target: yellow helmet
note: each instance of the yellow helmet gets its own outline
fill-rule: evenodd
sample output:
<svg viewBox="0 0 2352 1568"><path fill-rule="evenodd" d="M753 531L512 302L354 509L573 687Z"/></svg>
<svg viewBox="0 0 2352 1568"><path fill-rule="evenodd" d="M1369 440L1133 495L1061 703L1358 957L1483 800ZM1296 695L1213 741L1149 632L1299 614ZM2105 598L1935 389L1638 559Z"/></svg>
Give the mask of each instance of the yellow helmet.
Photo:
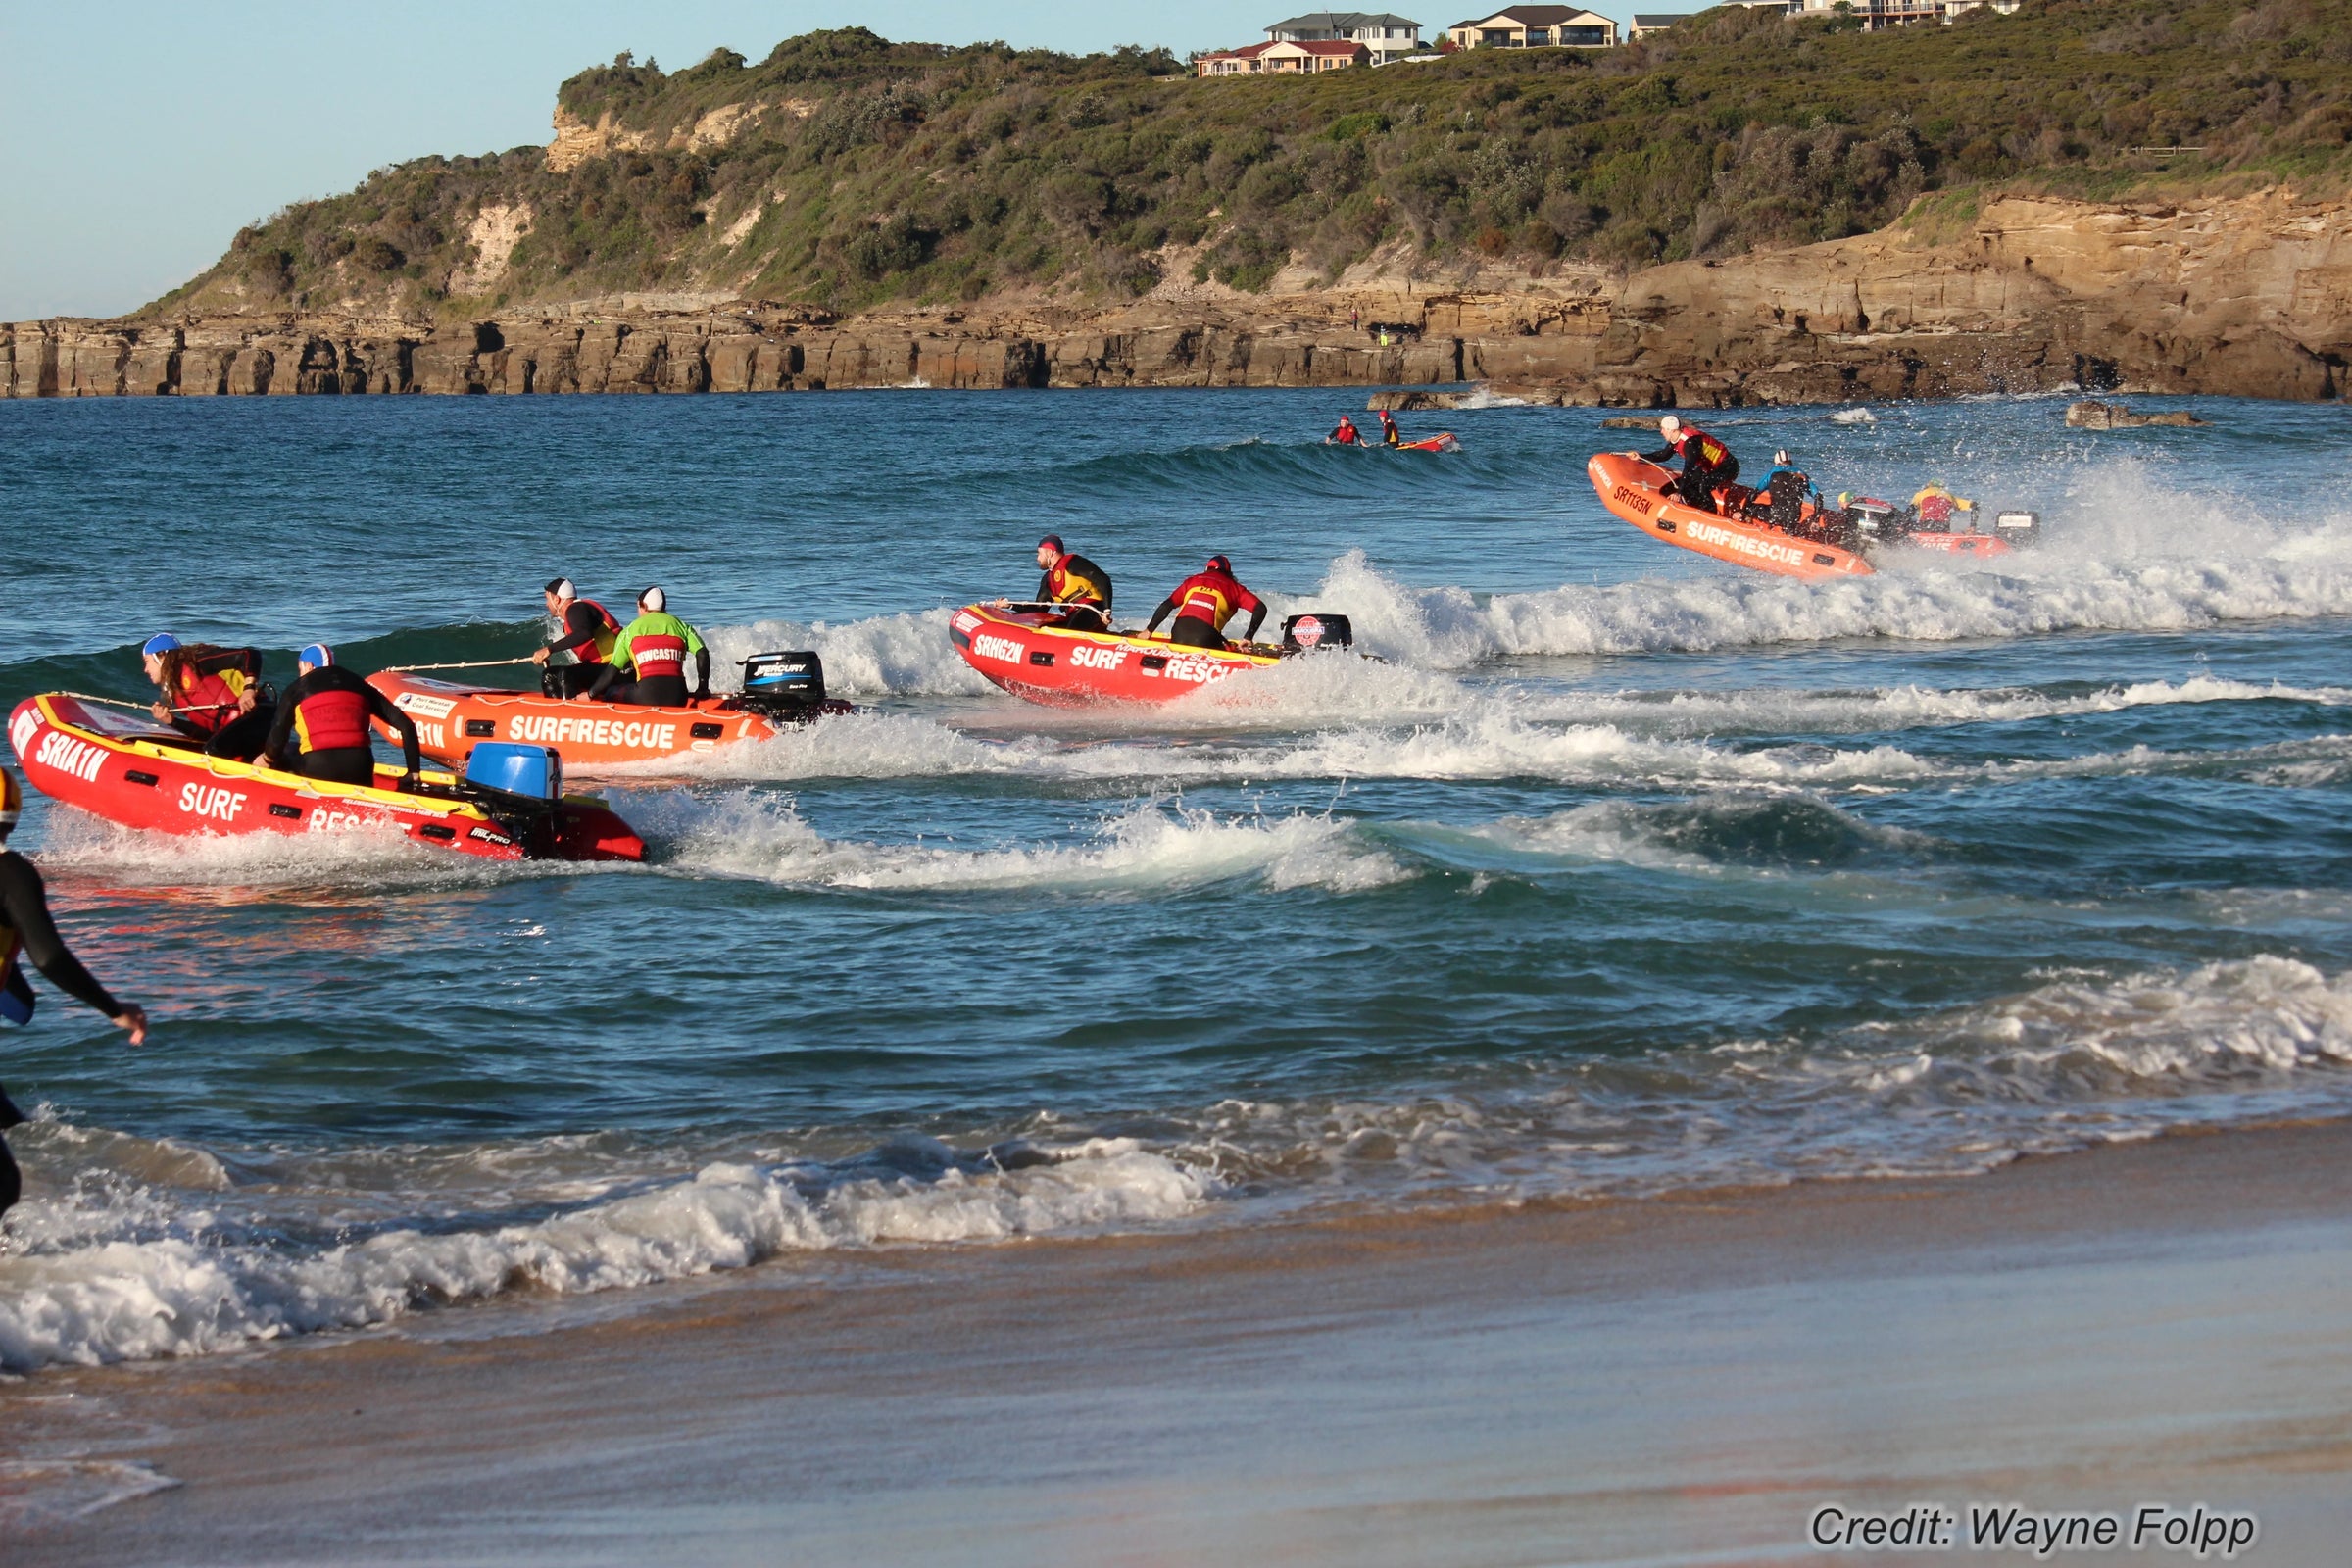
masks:
<svg viewBox="0 0 2352 1568"><path fill-rule="evenodd" d="M12 770L0 767L0 837L15 827L20 819L23 797L22 788Z"/></svg>

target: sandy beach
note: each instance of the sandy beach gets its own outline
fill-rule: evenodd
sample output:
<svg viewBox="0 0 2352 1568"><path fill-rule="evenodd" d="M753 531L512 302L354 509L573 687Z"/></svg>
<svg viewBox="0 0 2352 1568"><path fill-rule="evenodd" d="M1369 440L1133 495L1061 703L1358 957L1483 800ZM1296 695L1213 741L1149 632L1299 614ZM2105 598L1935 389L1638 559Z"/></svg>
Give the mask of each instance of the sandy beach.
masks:
<svg viewBox="0 0 2352 1568"><path fill-rule="evenodd" d="M2262 1534L2241 1561L2335 1562L2352 1524L2352 1127L2327 1124L2186 1136L2023 1162L1980 1179L1818 1184L1655 1200L1371 1219L1232 1233L880 1252L682 1286L631 1312L524 1302L419 1316L395 1332L196 1362L46 1374L0 1388L11 1564L1000 1562L1466 1564L1808 1561L1812 1511L1996 1502L2125 1513L2148 1501L2255 1513Z"/></svg>

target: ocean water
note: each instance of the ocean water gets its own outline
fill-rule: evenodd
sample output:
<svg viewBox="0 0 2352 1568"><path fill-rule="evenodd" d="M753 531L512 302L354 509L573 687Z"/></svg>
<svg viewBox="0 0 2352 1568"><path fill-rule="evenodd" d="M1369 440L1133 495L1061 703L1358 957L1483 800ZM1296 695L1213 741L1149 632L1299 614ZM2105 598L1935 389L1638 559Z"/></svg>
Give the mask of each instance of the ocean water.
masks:
<svg viewBox="0 0 2352 1568"><path fill-rule="evenodd" d="M145 1051L52 992L34 1028L0 1034L0 1078L38 1119L11 1135L33 1188L0 1233L0 1368L204 1353L521 1294L611 1293L832 1250L1281 1220L1315 1211L1986 1168L2028 1152L2263 1116L2352 1113L2352 409L2186 400L2210 428L2071 433L2054 399L1732 414L1709 421L1757 468L1783 444L1828 488L1903 495L1929 477L2048 519L2043 549L1981 566L1913 559L1863 581L1793 584L1662 548L1607 516L1582 476L1590 451L1646 443L1589 411L1494 407L1405 419L1464 439L1450 457L1325 450L1315 440L1357 398L1335 392L963 395L911 392L731 399L151 401L0 404L0 700L55 688L138 696L136 644L156 629L286 650L324 637L357 665L508 656L532 646L540 582L561 571L616 607L656 579L728 661L764 648L813 646L859 716L601 787L654 847L644 867L484 866L373 841L171 841L121 832L36 798L20 832L90 966L158 1021ZM1376 661L1302 661L1152 711L1053 712L993 692L950 649L951 607L1034 586L1031 546L1047 527L1111 570L1132 618L1213 550L1282 609L1345 611Z"/></svg>

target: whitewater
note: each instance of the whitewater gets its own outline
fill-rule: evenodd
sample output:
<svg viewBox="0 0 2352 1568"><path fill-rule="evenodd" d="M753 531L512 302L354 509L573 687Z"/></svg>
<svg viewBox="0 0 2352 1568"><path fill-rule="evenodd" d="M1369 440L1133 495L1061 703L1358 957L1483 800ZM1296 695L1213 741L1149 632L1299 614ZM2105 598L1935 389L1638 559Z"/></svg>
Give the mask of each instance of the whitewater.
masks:
<svg viewBox="0 0 2352 1568"><path fill-rule="evenodd" d="M1308 1214L1986 1170L2016 1158L2182 1128L2352 1112L2352 510L2337 498L2347 412L2181 399L2209 427L2077 433L2052 400L1728 413L1710 423L1744 455L1789 446L1828 488L1905 494L1927 479L2045 516L2046 546L1980 565L1893 559L1878 576L1808 586L1671 552L1608 517L1582 479L1584 456L1627 441L1592 412L1484 402L1446 415L1463 453L1372 459L1316 445L1344 401L1325 393L975 396L914 392L757 399L119 402L1 405L0 512L44 542L0 564L0 686L137 697L136 644L154 630L259 644L283 676L291 648L323 637L358 666L514 657L533 645L538 583L564 573L612 604L657 580L711 642L720 686L753 652L812 648L858 715L597 782L652 846L645 866L485 865L375 839L158 841L33 801L21 833L89 966L159 1019L144 1053L52 991L30 1028L0 1033L0 1078L35 1119L9 1134L32 1185L0 1231L0 1370L206 1354L507 1303L560 1321L563 1300L656 1301L688 1280L853 1253L1281 1222ZM955 605L1033 588L1032 545L1050 527L1112 571L1127 619L1219 550L1274 608L1348 613L1362 655L1293 661L1147 711L1031 708L974 676L945 635ZM189 572L198 545L267 569ZM318 497L366 523L320 528Z"/></svg>

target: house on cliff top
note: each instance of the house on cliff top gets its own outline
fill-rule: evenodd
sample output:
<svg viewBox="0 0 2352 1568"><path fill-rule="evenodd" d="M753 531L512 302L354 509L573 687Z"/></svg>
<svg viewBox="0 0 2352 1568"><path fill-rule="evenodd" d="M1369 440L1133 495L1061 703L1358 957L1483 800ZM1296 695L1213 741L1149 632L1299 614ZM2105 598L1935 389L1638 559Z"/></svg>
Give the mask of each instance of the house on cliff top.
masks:
<svg viewBox="0 0 2352 1568"><path fill-rule="evenodd" d="M1617 22L1590 11L1564 6L1526 5L1512 7L1482 19L1467 19L1446 28L1447 41L1458 49L1485 47L1527 48L1561 47L1588 48L1613 48L1619 41Z"/></svg>
<svg viewBox="0 0 2352 1568"><path fill-rule="evenodd" d="M1370 64L1370 51L1358 42L1335 39L1300 42L1272 41L1241 50L1203 56L1196 64L1198 75L1313 74Z"/></svg>

